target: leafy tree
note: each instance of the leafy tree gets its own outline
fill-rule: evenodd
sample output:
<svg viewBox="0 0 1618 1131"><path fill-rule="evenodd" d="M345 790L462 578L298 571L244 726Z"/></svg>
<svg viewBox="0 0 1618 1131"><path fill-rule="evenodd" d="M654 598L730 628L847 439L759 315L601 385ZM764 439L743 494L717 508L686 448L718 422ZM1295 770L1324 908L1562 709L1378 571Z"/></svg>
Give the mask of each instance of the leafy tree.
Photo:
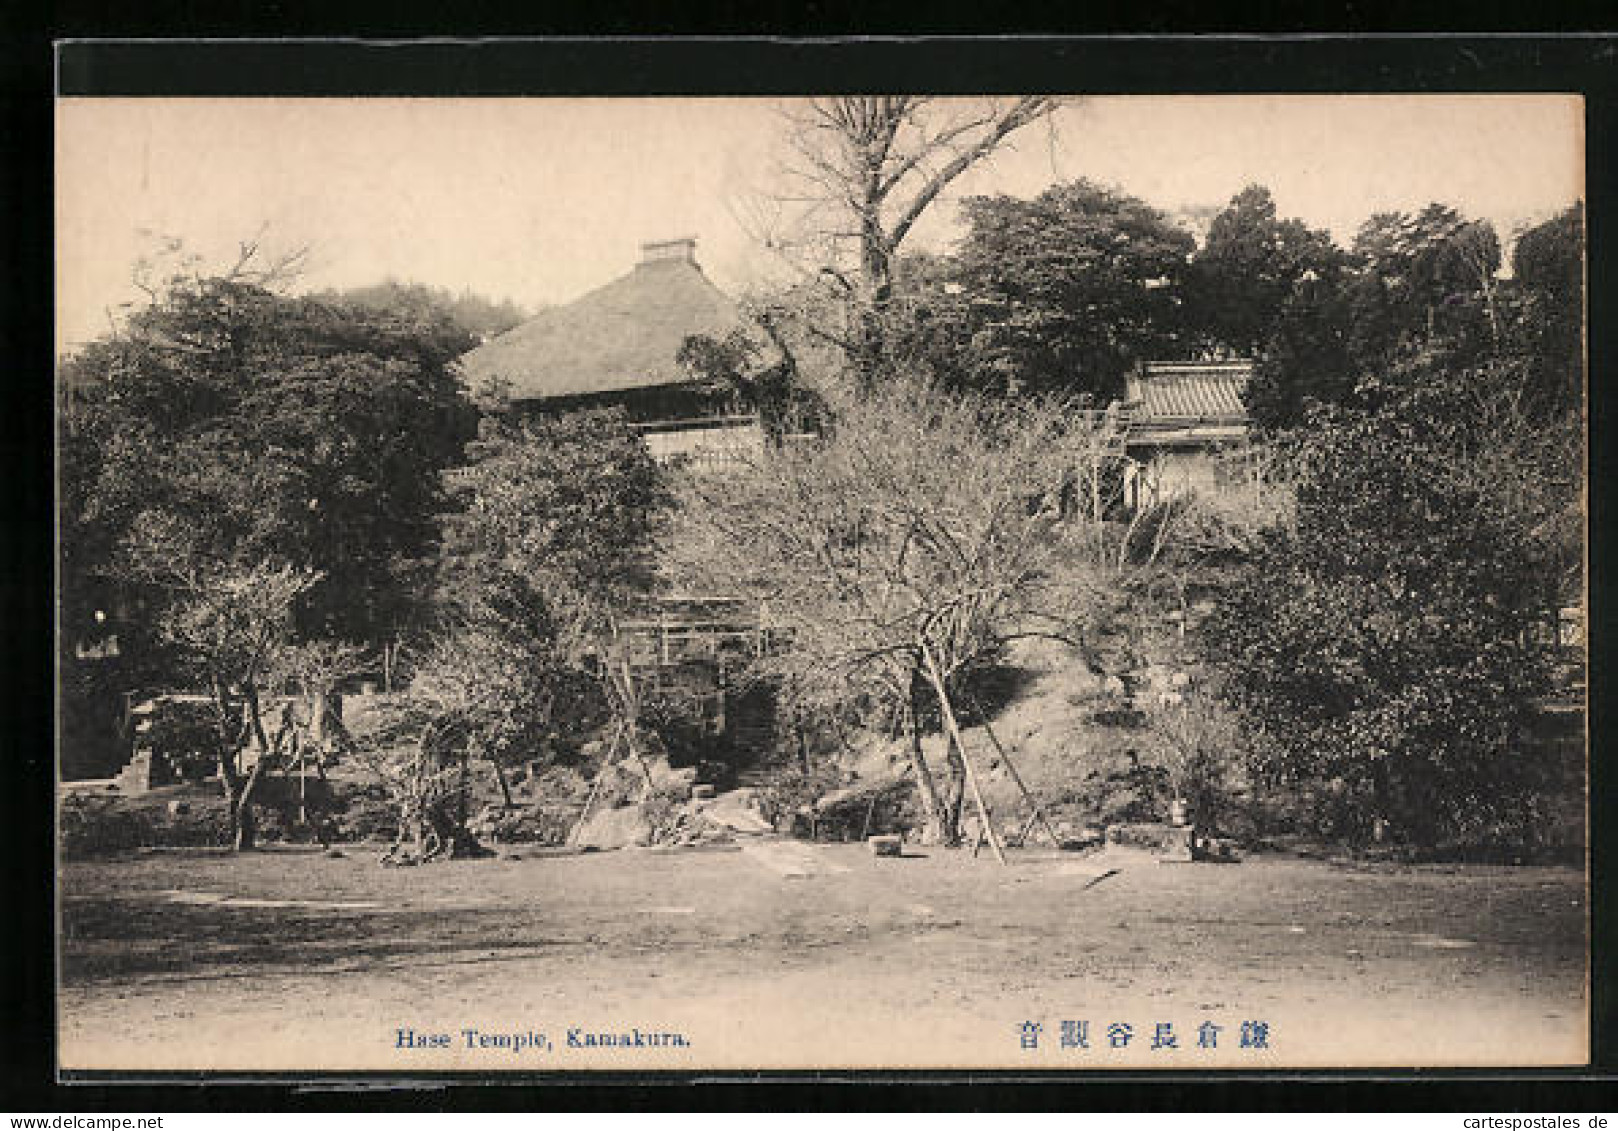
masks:
<svg viewBox="0 0 1618 1131"><path fill-rule="evenodd" d="M1295 529L1276 536L1222 603L1205 637L1226 672L1228 694L1272 752L1269 780L1336 797L1336 807L1318 814L1330 832L1364 836L1380 818L1414 844L1467 834L1487 814L1513 825L1540 784L1540 768L1522 753L1536 698L1545 689L1545 654L1536 631L1557 602L1554 531L1527 518L1499 486L1498 443L1479 404L1500 399L1499 373L1418 362L1386 382L1361 384L1362 407L1316 406L1301 431Z"/></svg>
<svg viewBox="0 0 1618 1131"><path fill-rule="evenodd" d="M277 560L318 571L323 579L297 611L302 632L375 642L416 616L417 572L435 542L441 470L458 461L474 418L452 363L471 341L444 321L420 321L282 295L231 277L181 277L118 332L70 357L62 366L62 559L67 634L83 633L92 602L107 598L132 615L149 596L138 579L120 572L114 551L142 514L164 514L192 525L201 544L241 560ZM119 639L139 651L154 643L142 617L131 615Z"/></svg>
<svg viewBox="0 0 1618 1131"><path fill-rule="evenodd" d="M775 349L772 357L755 335L738 328L720 340L697 334L686 338L677 353L677 361L693 379L729 392L739 410L757 412L765 436L777 444L787 435L817 430L826 411L822 397L801 382L795 352L779 324L780 315L773 305L760 305L751 312L755 323L769 336Z"/></svg>
<svg viewBox="0 0 1618 1131"><path fill-rule="evenodd" d="M646 594L652 582L652 543L666 498L659 470L623 414L615 409L538 419L485 418L481 438L469 446L470 463L457 476L457 509L447 513L440 595L441 633L411 685L423 734L422 756L442 764L445 758L486 759L496 767L549 747L557 729L587 730L609 713L634 712L634 687L624 688L613 664L618 621Z"/></svg>
<svg viewBox="0 0 1618 1131"><path fill-rule="evenodd" d="M1584 347L1584 221L1582 205L1574 205L1550 220L1521 233L1513 253L1513 272L1519 309L1516 316L1532 373L1536 402L1546 412L1575 412L1583 400Z"/></svg>
<svg viewBox="0 0 1618 1131"><path fill-rule="evenodd" d="M121 548L123 568L146 579L166 599L156 620L162 640L172 647L169 656L175 674L205 688L213 701L217 766L228 806L232 846L239 851L253 849L256 837L254 794L266 771L278 767L295 722L289 713L268 721L262 692L292 647L294 611L318 581L318 575L306 568L219 552L205 543L193 526L174 516L148 512L140 517Z"/></svg>
<svg viewBox="0 0 1618 1131"><path fill-rule="evenodd" d="M1449 206L1433 204L1416 213L1381 213L1368 218L1356 235L1351 255L1345 258L1323 249L1310 268L1296 278L1264 341L1247 402L1260 426L1273 432L1302 424L1309 404L1363 404L1355 388L1364 380L1384 379L1412 358L1441 351L1450 365L1468 368L1495 364L1522 351L1524 325L1508 282L1498 278L1502 252L1495 230L1486 221L1470 220Z"/></svg>
<svg viewBox="0 0 1618 1131"><path fill-rule="evenodd" d="M535 419L485 418L479 438L467 446L468 464L456 474L459 506L446 516L446 560L453 570L471 571L469 592L477 589L477 571L491 568L503 575L523 578L555 606L566 605L583 631L595 631L650 585L653 571L651 548L665 496L661 474L641 439L620 410L596 410ZM448 593L460 589L464 574L453 576Z"/></svg>
<svg viewBox="0 0 1618 1131"><path fill-rule="evenodd" d="M1496 274L1502 262L1498 236L1486 221L1469 220L1452 208L1435 202L1417 213L1383 213L1372 216L1357 233L1352 250L1362 263L1352 293L1354 325L1353 347L1357 363L1366 372L1384 371L1393 358L1413 346L1441 341L1470 345L1477 353L1500 344Z"/></svg>
<svg viewBox="0 0 1618 1131"><path fill-rule="evenodd" d="M1344 256L1325 231L1308 229L1299 219L1280 219L1268 189L1254 184L1243 189L1211 222L1206 240L1193 258L1187 285L1188 319L1216 346L1239 356L1255 357L1271 339L1283 314L1300 285L1336 274Z"/></svg>
<svg viewBox="0 0 1618 1131"><path fill-rule="evenodd" d="M1082 180L1050 188L1031 201L1005 196L971 198L962 204L970 228L959 249L959 279L973 308L973 348L1000 388L1089 394L1105 401L1121 392L1124 373L1138 360L1174 350L1184 330L1181 289L1195 241L1162 213L1139 199Z"/></svg>
<svg viewBox="0 0 1618 1131"><path fill-rule="evenodd" d="M493 301L466 290L456 293L444 288L390 280L382 283L339 291L327 291L317 296L324 301L352 306L415 321L445 321L477 340L485 340L505 332L527 320L531 315L512 301Z"/></svg>
<svg viewBox="0 0 1618 1131"><path fill-rule="evenodd" d="M1351 402L1359 374L1350 345L1353 328L1352 306L1348 290L1351 279L1343 272L1328 272L1298 279L1276 313L1247 391L1246 403L1258 427L1271 435L1301 424L1311 403L1342 404Z"/></svg>

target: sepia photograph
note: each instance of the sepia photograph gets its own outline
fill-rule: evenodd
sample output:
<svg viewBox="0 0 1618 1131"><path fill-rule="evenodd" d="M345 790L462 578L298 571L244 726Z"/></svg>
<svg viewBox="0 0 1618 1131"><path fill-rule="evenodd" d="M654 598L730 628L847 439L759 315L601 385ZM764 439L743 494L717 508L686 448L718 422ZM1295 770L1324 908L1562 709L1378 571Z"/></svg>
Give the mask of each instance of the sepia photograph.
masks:
<svg viewBox="0 0 1618 1131"><path fill-rule="evenodd" d="M1050 1073L1584 1066L1590 1062L1584 101L1576 94L860 95L786 97L60 97L56 100L57 1052L63 1078L186 1073L578 1073L971 1070Z"/></svg>

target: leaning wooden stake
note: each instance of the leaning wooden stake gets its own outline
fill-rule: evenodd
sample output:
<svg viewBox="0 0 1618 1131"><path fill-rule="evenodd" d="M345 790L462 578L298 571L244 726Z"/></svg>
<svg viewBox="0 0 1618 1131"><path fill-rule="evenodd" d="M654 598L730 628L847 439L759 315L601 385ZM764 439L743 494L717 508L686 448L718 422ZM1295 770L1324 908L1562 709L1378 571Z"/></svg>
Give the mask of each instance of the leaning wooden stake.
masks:
<svg viewBox="0 0 1618 1131"><path fill-rule="evenodd" d="M1007 864L1001 843L993 828L975 771L969 758L940 673L929 649L923 648L923 654L934 689L940 704L949 739L953 741L960 755L979 815L982 831L987 838L999 862L1003 865Z"/></svg>
<svg viewBox="0 0 1618 1131"><path fill-rule="evenodd" d="M582 809L567 837L566 844L572 846L576 841L587 819L599 790L608 770L613 763L613 755L617 749L622 723L615 729L606 752L599 766Z"/></svg>
<svg viewBox="0 0 1618 1131"><path fill-rule="evenodd" d="M623 681L622 694L624 701L625 718L623 723L624 731L623 738L629 751L635 758L642 771L644 780L642 798L654 791L654 781L650 766L642 753L636 740L639 703L639 698L635 689L633 673L627 657L620 660Z"/></svg>
<svg viewBox="0 0 1618 1131"><path fill-rule="evenodd" d="M1038 821L1037 814L1030 814L1027 819L1013 838L1008 838L1006 842L1009 847L1022 847L1026 842L1028 836L1033 830L1034 826Z"/></svg>
<svg viewBox="0 0 1618 1131"><path fill-rule="evenodd" d="M974 698L971 703L980 717L985 731L1013 780L1032 809L1032 817L1019 837L1019 843L1026 838L1030 826L1037 820L1045 829L1055 847L1060 848L1061 840L1048 819L1042 807L1025 784L1006 750L999 741L980 704Z"/></svg>

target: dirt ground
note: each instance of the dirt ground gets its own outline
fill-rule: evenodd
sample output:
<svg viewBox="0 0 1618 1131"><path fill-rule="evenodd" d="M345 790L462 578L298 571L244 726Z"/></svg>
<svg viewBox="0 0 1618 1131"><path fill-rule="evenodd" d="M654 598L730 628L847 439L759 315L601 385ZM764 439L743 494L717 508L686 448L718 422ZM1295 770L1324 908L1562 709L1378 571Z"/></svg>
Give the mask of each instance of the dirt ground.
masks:
<svg viewBox="0 0 1618 1131"><path fill-rule="evenodd" d="M374 847L353 846L340 858L284 849L237 857L201 849L64 865L61 878L60 1063L68 1069L499 1071L889 1067L1270 1069L1289 1066L1572 1064L1587 1060L1586 887L1578 870L1524 867L1348 865L1262 855L1238 864L1174 864L1112 848L1103 860L1047 851L1014 851L1008 867L958 851L877 860L861 846L761 842L738 851L631 851L448 862L412 869L379 868ZM1107 1027L1129 1024L1129 1043L1114 1048ZM627 1044L589 1043L592 1034L624 1034Z"/></svg>

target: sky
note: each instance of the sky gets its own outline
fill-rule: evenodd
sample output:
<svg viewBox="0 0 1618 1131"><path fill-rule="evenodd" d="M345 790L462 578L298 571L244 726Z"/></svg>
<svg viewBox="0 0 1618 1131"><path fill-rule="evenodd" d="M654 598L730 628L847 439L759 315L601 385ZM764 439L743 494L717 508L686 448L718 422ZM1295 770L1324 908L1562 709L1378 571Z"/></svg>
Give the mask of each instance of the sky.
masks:
<svg viewBox="0 0 1618 1131"><path fill-rule="evenodd" d="M233 261L239 244L262 232L265 249L311 248L304 289L358 286L392 278L515 301L528 309L571 300L632 268L642 240L697 236L699 261L718 286L739 295L765 284L773 268L749 221L779 156L784 100L724 98L580 99L95 99L61 99L57 106L57 348L103 335L120 310L143 297L131 282L133 265L163 237L178 238L207 265ZM959 237L955 203L966 195L997 193L1030 196L1055 183L1084 177L1125 190L1168 212L1212 214L1248 183L1268 186L1281 213L1329 229L1344 244L1369 214L1441 201L1492 221L1505 238L1583 198L1582 103L1563 95L1375 95L1371 96L1102 96L1079 98L956 182L913 234L913 245L943 248Z"/></svg>

